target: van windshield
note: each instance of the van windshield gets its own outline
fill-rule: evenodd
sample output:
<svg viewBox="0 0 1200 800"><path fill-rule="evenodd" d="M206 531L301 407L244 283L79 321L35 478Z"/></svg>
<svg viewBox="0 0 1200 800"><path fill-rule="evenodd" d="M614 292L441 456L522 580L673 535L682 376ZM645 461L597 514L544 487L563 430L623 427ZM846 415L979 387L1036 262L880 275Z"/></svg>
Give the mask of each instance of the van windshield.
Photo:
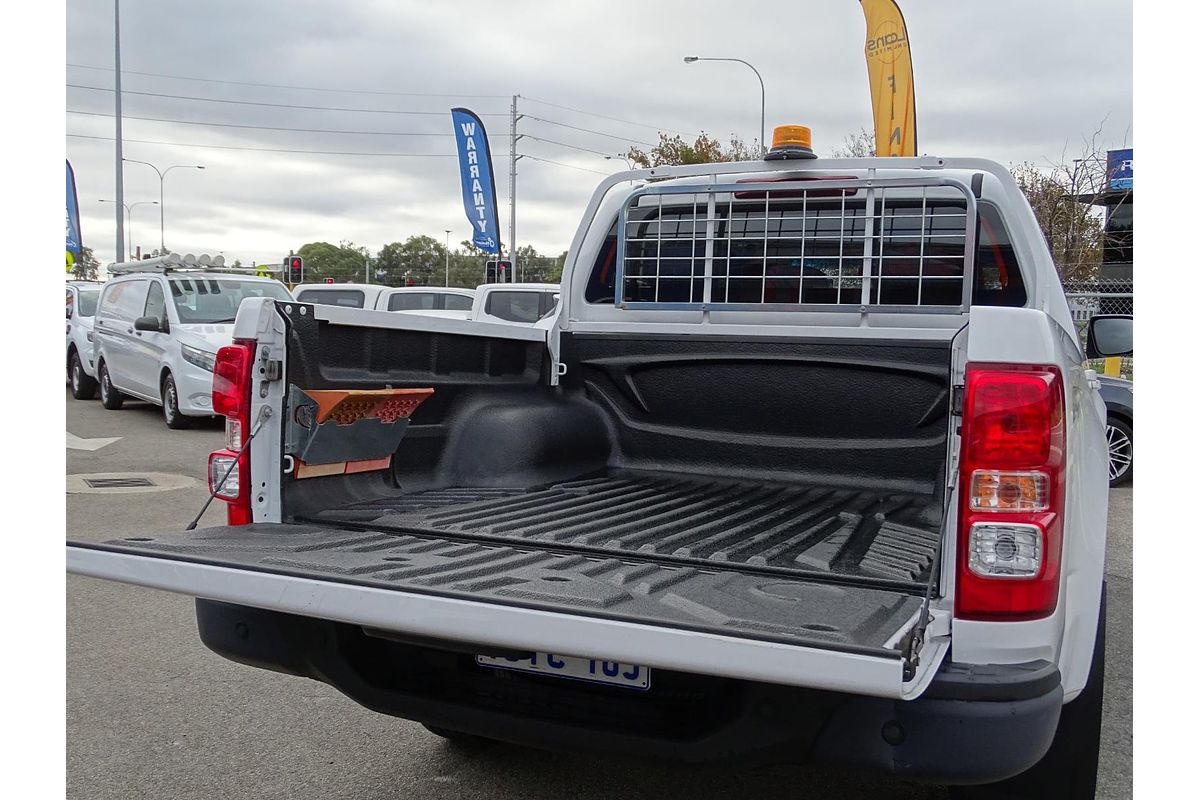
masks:
<svg viewBox="0 0 1200 800"><path fill-rule="evenodd" d="M81 289L78 290L78 304L77 311L81 317L91 317L95 316L97 304L100 292L100 289Z"/></svg>
<svg viewBox="0 0 1200 800"><path fill-rule="evenodd" d="M229 278L179 278L169 279L172 297L181 323L233 323L242 299L264 297L279 300L292 300L291 296L283 285L274 281L254 281Z"/></svg>

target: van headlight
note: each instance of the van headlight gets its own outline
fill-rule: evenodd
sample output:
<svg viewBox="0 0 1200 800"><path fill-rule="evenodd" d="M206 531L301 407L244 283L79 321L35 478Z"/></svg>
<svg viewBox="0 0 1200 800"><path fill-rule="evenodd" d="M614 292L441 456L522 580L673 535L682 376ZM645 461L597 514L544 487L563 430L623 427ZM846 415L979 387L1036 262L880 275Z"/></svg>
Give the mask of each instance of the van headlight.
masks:
<svg viewBox="0 0 1200 800"><path fill-rule="evenodd" d="M185 344L181 344L181 350L184 360L207 371L212 372L215 364L215 354Z"/></svg>

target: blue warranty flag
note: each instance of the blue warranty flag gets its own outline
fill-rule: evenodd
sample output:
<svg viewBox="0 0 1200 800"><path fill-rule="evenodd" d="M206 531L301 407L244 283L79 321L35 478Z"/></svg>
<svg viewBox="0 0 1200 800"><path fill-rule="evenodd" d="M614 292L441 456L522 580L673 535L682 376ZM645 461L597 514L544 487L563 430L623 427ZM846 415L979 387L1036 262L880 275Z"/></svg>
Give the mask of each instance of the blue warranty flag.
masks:
<svg viewBox="0 0 1200 800"><path fill-rule="evenodd" d="M82 244L77 195L73 170L68 160L66 164L66 259L68 270L72 264L82 256Z"/></svg>
<svg viewBox="0 0 1200 800"><path fill-rule="evenodd" d="M499 252L499 235L497 221L497 208L490 150L483 124L475 113L465 108L451 109L458 150L464 209L473 229L472 243L483 252L495 254Z"/></svg>

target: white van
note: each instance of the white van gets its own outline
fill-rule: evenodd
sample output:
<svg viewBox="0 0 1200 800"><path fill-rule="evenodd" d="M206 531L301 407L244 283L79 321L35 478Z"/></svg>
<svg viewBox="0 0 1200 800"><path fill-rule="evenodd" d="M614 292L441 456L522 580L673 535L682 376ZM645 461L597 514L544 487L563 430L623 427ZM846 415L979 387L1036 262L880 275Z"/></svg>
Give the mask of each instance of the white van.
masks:
<svg viewBox="0 0 1200 800"><path fill-rule="evenodd" d="M232 342L232 326L242 300L249 297L289 301L293 298L282 282L239 271L215 269L193 269L155 260L148 262L129 262L108 268L116 276L106 284L100 296L95 321L95 359L100 398L105 409L121 409L126 396L162 405L165 422L171 429L187 428L192 417L213 415L211 396L215 351Z"/></svg>

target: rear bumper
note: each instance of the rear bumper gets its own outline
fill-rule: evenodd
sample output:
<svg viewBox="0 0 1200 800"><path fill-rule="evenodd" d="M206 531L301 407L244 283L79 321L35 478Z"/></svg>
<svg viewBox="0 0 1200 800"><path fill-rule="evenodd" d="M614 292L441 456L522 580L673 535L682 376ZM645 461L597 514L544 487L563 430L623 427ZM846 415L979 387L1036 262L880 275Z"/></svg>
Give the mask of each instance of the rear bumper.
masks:
<svg viewBox="0 0 1200 800"><path fill-rule="evenodd" d="M392 639L366 633L361 627L211 601L196 600L200 637L210 649L236 662L324 681L372 710L433 725L523 745L550 749L633 754L694 762L732 760L742 763L784 763L823 761L876 770L906 778L943 783L986 783L1019 774L1041 758L1053 739L1063 701L1057 668L1047 663L977 668L945 663L926 693L912 702L657 670L648 693L488 669L475 664L473 653L497 651L446 642Z"/></svg>

